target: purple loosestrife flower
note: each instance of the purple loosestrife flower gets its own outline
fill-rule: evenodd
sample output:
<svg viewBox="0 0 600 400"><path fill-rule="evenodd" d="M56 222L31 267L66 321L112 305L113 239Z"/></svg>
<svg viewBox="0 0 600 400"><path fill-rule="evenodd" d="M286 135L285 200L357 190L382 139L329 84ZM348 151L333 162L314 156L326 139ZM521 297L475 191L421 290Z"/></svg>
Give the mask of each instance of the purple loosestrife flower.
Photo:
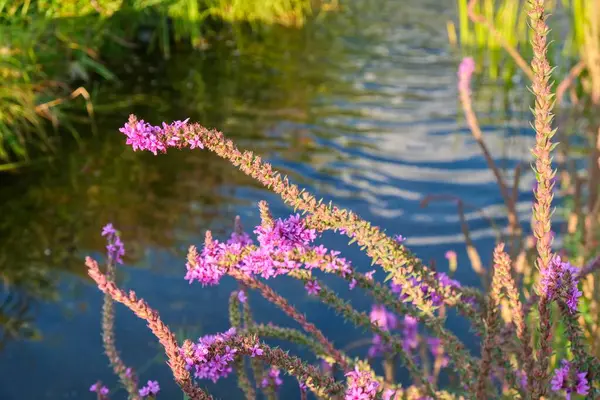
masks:
<svg viewBox="0 0 600 400"><path fill-rule="evenodd" d="M419 288L423 294L425 299L430 300L434 306L438 306L442 305L443 301L442 297L426 284L414 277L407 279L414 288ZM440 272L434 275L438 279L441 289L450 288L460 288L461 286L459 282L453 279L449 278L447 274ZM402 302L406 300L408 296L403 293L402 285L391 282L391 290L395 293L399 294L399 298Z"/></svg>
<svg viewBox="0 0 600 400"><path fill-rule="evenodd" d="M309 295L318 295L321 289L321 288L317 281L309 281L305 286L305 288L307 291Z"/></svg>
<svg viewBox="0 0 600 400"><path fill-rule="evenodd" d="M370 314L370 318L371 322L376 323L382 330L387 331L392 330L397 328L398 322L396 316L392 313L387 310L383 305L373 305Z"/></svg>
<svg viewBox="0 0 600 400"><path fill-rule="evenodd" d="M238 244L241 246L246 246L251 245L253 244L253 240L251 238L248 234L244 232L240 233L233 232L230 238L227 242L228 245L234 245Z"/></svg>
<svg viewBox="0 0 600 400"><path fill-rule="evenodd" d="M349 284L349 289L352 290L356 287L357 283L357 280L353 278Z"/></svg>
<svg viewBox="0 0 600 400"><path fill-rule="evenodd" d="M336 272L345 276L353 271L347 259L338 256L340 252L327 250L324 246L311 247L312 242L317 238L316 230L307 228L304 220L297 213L284 220L280 219L274 221L272 225L258 225L254 231L257 235L258 247L248 247L254 245L251 239L246 233L233 233L227 243L222 243L216 240L210 240L199 254L195 253L188 257L186 279L191 283L198 280L202 285L216 285L227 272L226 268L222 266L224 259L231 255L238 255L245 251L243 258L235 265L229 265L227 268L234 268L249 276L258 275L266 279L287 274L302 267L303 259L307 257L306 269L318 268L328 272Z"/></svg>
<svg viewBox="0 0 600 400"><path fill-rule="evenodd" d="M158 382L149 380L147 383L147 386L145 386L139 390L140 397L141 396L145 398L151 396L156 396L160 389Z"/></svg>
<svg viewBox="0 0 600 400"><path fill-rule="evenodd" d="M566 261L564 263L559 256L554 256L546 269L541 272L541 279L540 284L542 293L546 295L550 301L556 300L560 293L564 295L564 299L571 313L576 313L579 299L582 293L578 288L578 281L577 279L578 269Z"/></svg>
<svg viewBox="0 0 600 400"><path fill-rule="evenodd" d="M408 298L408 294L403 293L402 286L401 284L398 284L392 281L390 284L390 288L393 293L398 295L400 301L404 301Z"/></svg>
<svg viewBox="0 0 600 400"><path fill-rule="evenodd" d="M108 398L109 390L107 387L102 385L101 382L94 383L89 389L90 392L93 392L98 394L100 399L106 399Z"/></svg>
<svg viewBox="0 0 600 400"><path fill-rule="evenodd" d="M446 274L442 272L440 272L436 274L436 275L441 286L445 287L460 288L461 286L460 282L456 280L452 279Z"/></svg>
<svg viewBox="0 0 600 400"><path fill-rule="evenodd" d="M517 370L515 373L515 374L518 379L520 385L523 390L527 389L528 383L527 385L528 381L527 374L522 370Z"/></svg>
<svg viewBox="0 0 600 400"><path fill-rule="evenodd" d="M571 363L564 359L561 362L561 367L557 368L551 381L551 389L556 392L565 391L565 395L566 399L570 400L572 392L582 395L587 395L590 388L587 378L586 379L587 372L579 372L575 374L572 374L571 367Z"/></svg>
<svg viewBox="0 0 600 400"><path fill-rule="evenodd" d="M263 350L260 348L258 344L257 344L253 346L251 356L251 357L255 358L254 357L260 356L263 354Z"/></svg>
<svg viewBox="0 0 600 400"><path fill-rule="evenodd" d="M264 388L270 386L271 386L275 389L279 388L283 383L282 379L280 377L280 371L279 369L275 367L271 367L271 368L267 377L263 378L261 385Z"/></svg>
<svg viewBox="0 0 600 400"><path fill-rule="evenodd" d="M242 303L246 303L247 299L247 297L244 291L241 290L237 292L237 297L241 304Z"/></svg>
<svg viewBox="0 0 600 400"><path fill-rule="evenodd" d="M392 400L393 396L396 394L395 390L391 389L387 389L383 392L382 399L385 400Z"/></svg>
<svg viewBox="0 0 600 400"><path fill-rule="evenodd" d="M236 329L231 327L227 332L214 335L207 335L200 338L197 343L192 346L193 354L186 355L187 370L194 370L194 376L199 379L209 379L215 382L222 377L226 377L231 373L232 369L231 365L238 350L229 346L225 346L225 352L222 354L211 354L210 349L213 344L220 342L224 342L232 338L236 333Z"/></svg>
<svg viewBox="0 0 600 400"><path fill-rule="evenodd" d="M568 379L568 375L570 367L570 363L566 360L562 360L562 367L556 368L554 376L551 381L551 386L553 391L561 391L565 383Z"/></svg>
<svg viewBox="0 0 600 400"><path fill-rule="evenodd" d="M404 243L406 241L406 237L405 237L401 235L395 235L394 238L395 241L400 244Z"/></svg>
<svg viewBox="0 0 600 400"><path fill-rule="evenodd" d="M377 357L391 351L391 347L389 344L385 344L382 340L381 336L375 334L372 339L372 343L368 350L368 357L373 358Z"/></svg>
<svg viewBox="0 0 600 400"><path fill-rule="evenodd" d="M215 240L208 245L205 246L200 254L196 256L193 262L188 261L186 265L187 271L185 278L190 284L196 280L204 286L218 284L221 278L225 275L226 271L219 265L220 258L224 255L227 248L225 245Z"/></svg>
<svg viewBox="0 0 600 400"><path fill-rule="evenodd" d="M402 326L402 330L403 338L402 346L406 352L416 349L418 345L418 323L417 319L409 315L405 315Z"/></svg>
<svg viewBox="0 0 600 400"><path fill-rule="evenodd" d="M307 385L306 384L306 383L299 381L298 382L300 391L304 393L306 393L308 389Z"/></svg>
<svg viewBox="0 0 600 400"><path fill-rule="evenodd" d="M449 362L449 357L444 354L444 350L441 344L441 340L439 338L431 337L427 338L427 342L430 352L436 360L440 356L441 367L447 367Z"/></svg>
<svg viewBox="0 0 600 400"><path fill-rule="evenodd" d="M301 263L291 258L293 253L305 254L311 249L310 244L316 239L317 235L315 229L308 229L300 215L296 214L284 220L280 219L274 221L273 226L257 226L254 232L256 233L259 247L244 258L240 264L240 269L248 275L259 275L266 279L286 274L301 267ZM324 256L327 251L322 245L314 249L317 255ZM309 269L318 265L307 265Z"/></svg>
<svg viewBox="0 0 600 400"><path fill-rule="evenodd" d="M362 371L356 366L355 370L351 371L346 374L347 380L347 388L345 394L345 400L368 400L375 399L380 385L373 377L372 374L366 371Z"/></svg>
<svg viewBox="0 0 600 400"><path fill-rule="evenodd" d="M119 131L127 136L126 144L131 145L134 151L141 150L147 150L151 152L155 155L159 152L166 152L167 147L179 146L183 146L187 144L192 148L203 148L203 145L196 136L190 134L188 138L184 138L184 134L187 126L188 119L181 121L175 121L171 124L167 124L163 122L162 126L154 126L145 122L144 120L137 120L132 114L129 120Z"/></svg>
<svg viewBox="0 0 600 400"><path fill-rule="evenodd" d="M123 264L122 257L125 253L124 245L118 233L111 223L109 223L103 227L101 235L107 238L108 243L106 247L109 259L116 263Z"/></svg>
<svg viewBox="0 0 600 400"><path fill-rule="evenodd" d="M577 377L575 391L578 394L583 395L587 395L589 392L590 388L589 383L586 376L587 376L587 372L582 372L577 374Z"/></svg>
<svg viewBox="0 0 600 400"><path fill-rule="evenodd" d="M291 216L285 220L277 219L272 227L259 226L254 230L257 235L257 239L262 247L269 249L276 248L283 252L293 250L297 250L302 251L316 239L317 235L315 229L308 229L305 225L304 221L299 214Z"/></svg>
<svg viewBox="0 0 600 400"><path fill-rule="evenodd" d="M109 223L102 228L101 236L105 236L116 235L117 233L117 232L112 223Z"/></svg>

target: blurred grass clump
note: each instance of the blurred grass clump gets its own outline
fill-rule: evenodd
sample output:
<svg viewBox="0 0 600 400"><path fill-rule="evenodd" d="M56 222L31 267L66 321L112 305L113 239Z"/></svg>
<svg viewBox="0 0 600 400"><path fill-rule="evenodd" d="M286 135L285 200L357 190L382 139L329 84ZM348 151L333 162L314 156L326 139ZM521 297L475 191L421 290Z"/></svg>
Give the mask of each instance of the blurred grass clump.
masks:
<svg viewBox="0 0 600 400"><path fill-rule="evenodd" d="M53 151L60 136L56 133L68 131L78 141L79 133L74 126L75 121L89 123L94 131L93 83L119 79L106 65L106 61L127 57L128 52L142 49L168 59L175 44L201 50L207 47L207 37L225 31L234 24L256 30L276 24L288 27L301 27L316 11L334 9L338 3L318 0L71 0L0 0L0 121L0 172L18 168L31 162L33 158Z"/></svg>
<svg viewBox="0 0 600 400"><path fill-rule="evenodd" d="M460 47L462 51L474 56L480 65L485 62L488 78L500 81L509 85L519 68L512 55L506 52L507 47L514 49L525 59L531 59L530 33L527 24L527 0L456 0L458 17L456 22L448 21L448 33L451 43ZM557 66L557 74L562 78L568 75L569 69L579 62L586 63L585 75L600 75L598 72L590 70L596 63L591 61L600 54L600 0L553 0L548 2L548 9L558 18L549 35L561 46L553 46L549 48L549 57ZM582 90L586 93L597 92L594 96L600 99L600 78L589 78L589 84Z"/></svg>
<svg viewBox="0 0 600 400"><path fill-rule="evenodd" d="M584 270L593 270L600 265L600 121L598 114L600 100L600 0L549 0L551 12L558 18L552 18L549 37L554 40L548 50L551 64L558 65L551 78L556 91L554 107L557 117L553 125L558 128L557 139L560 143L556 160L559 169L557 191L561 198L558 210L563 219L557 234L562 240L559 254ZM448 35L451 43L457 47L462 55L472 56L487 76L483 77L507 88L518 88L522 86L514 77L520 76L527 86L531 87L532 70L526 62L532 58L531 33L527 25L528 0L457 0L457 22L448 22ZM600 357L600 290L600 280L596 274L589 274L582 277L583 300L577 322L593 356ZM526 235L519 238L520 253L515 262L517 280L524 285L529 308L536 304L530 296L536 279L535 264L535 239ZM553 337L556 363L565 351L568 341L567 326L557 318L552 322L558 327ZM520 175L515 168L514 176Z"/></svg>

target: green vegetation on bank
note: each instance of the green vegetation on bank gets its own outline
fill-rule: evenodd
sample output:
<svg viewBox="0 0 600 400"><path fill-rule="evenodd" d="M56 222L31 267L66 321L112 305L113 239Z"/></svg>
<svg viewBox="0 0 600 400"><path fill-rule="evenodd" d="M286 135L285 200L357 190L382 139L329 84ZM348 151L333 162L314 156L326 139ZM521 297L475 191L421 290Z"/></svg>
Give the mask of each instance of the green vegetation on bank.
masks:
<svg viewBox="0 0 600 400"><path fill-rule="evenodd" d="M504 47L502 42L516 50L527 60L531 58L530 34L527 24L527 0L456 0L458 16L457 22L448 22L448 32L450 40L453 44L460 46L462 50L476 57L479 65L485 60L488 77L492 79L500 79L509 84L519 68ZM556 62L558 74L564 77L579 60L590 60L600 52L600 0L555 0L549 2L549 9L556 16L550 34L557 45L549 48L549 54L552 60ZM472 4L472 13L476 14L480 21L474 21L469 12L469 4Z"/></svg>
<svg viewBox="0 0 600 400"><path fill-rule="evenodd" d="M336 2L305 0L78 0L71 1L53 0L0 0L0 78L3 82L0 88L0 171L14 169L52 152L61 136L57 132L69 132L77 141L81 134L74 126L83 123L90 125L89 131L95 132L94 95L100 84L120 81L117 73L106 66L112 61L125 60L131 52L149 52L159 57L169 58L178 46L203 51L215 40L235 40L240 29L258 31L272 25L281 25L293 28L301 26L319 11L335 8Z"/></svg>

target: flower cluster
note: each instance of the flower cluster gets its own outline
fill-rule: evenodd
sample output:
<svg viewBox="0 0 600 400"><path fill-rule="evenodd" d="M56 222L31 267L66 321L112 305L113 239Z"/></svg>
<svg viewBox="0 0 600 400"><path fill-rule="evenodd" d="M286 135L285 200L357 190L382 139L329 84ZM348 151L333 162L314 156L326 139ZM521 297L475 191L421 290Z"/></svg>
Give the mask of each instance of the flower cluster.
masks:
<svg viewBox="0 0 600 400"><path fill-rule="evenodd" d="M400 234L394 236L394 240L399 244L403 244L406 240L406 239L407 238Z"/></svg>
<svg viewBox="0 0 600 400"><path fill-rule="evenodd" d="M309 246L317 237L315 230L307 228L304 221L299 214L295 214L284 220L278 219L271 225L260 225L256 227L255 231L258 241L263 248L268 249L277 249L282 252L287 252L293 250L303 251L305 247Z"/></svg>
<svg viewBox="0 0 600 400"><path fill-rule="evenodd" d="M573 313L577 311L578 303L580 297L582 293L578 288L578 269L566 261L564 261L557 255L552 258L548 267L541 271L541 278L540 282L541 292L551 301L555 300L560 297L564 300L567 305L570 312Z"/></svg>
<svg viewBox="0 0 600 400"><path fill-rule="evenodd" d="M406 314L400 322L395 314L387 310L384 306L378 305L373 305L370 314L370 320L377 325L384 331L388 332L396 329L400 329L402 340L402 347L408 354L418 348L419 344L419 331L418 320L414 317ZM433 359L439 362L439 367L444 368L448 366L450 359L445 353L440 339L435 337L427 337L426 342L433 357ZM380 335L374 334L372 340L371 345L368 351L368 358L374 358L390 352L392 348L389 344L384 343Z"/></svg>
<svg viewBox="0 0 600 400"><path fill-rule="evenodd" d="M103 386L101 382L98 382L90 386L89 391L92 392L97 393L99 399L108 399L109 389L105 386Z"/></svg>
<svg viewBox="0 0 600 400"><path fill-rule="evenodd" d="M379 328L385 331L389 331L398 328L398 320L395 314L389 312L383 305L373 305L369 316L371 321L379 326ZM384 343L380 335L374 333L371 345L368 351L368 356L371 358L384 354L391 349L390 345Z"/></svg>
<svg viewBox="0 0 600 400"><path fill-rule="evenodd" d="M561 367L557 368L551 381L551 387L554 392L565 391L566 395L566 399L570 399L573 392L582 395L587 395L590 388L587 378L587 372L577 372L571 371L571 363L567 360L561 360Z"/></svg>
<svg viewBox="0 0 600 400"><path fill-rule="evenodd" d="M360 370L358 366L353 371L346 373L347 381L347 388L345 394L345 400L366 400L375 399L379 390L380 384L375 380L370 372Z"/></svg>
<svg viewBox="0 0 600 400"><path fill-rule="evenodd" d="M372 338L371 345L368 350L368 358L374 358L383 355L390 351L391 347L389 344L384 343L380 335L374 334Z"/></svg>
<svg viewBox="0 0 600 400"><path fill-rule="evenodd" d="M202 286L213 285L217 285L222 277L226 274L226 269L219 264L227 249L233 249L235 245L227 245L216 241L212 241L204 246L200 254L196 254L195 247L188 256L188 261L186 265L187 272L185 278L190 284L195 281L201 282Z"/></svg>
<svg viewBox="0 0 600 400"><path fill-rule="evenodd" d="M312 280L307 283L306 282L305 288L309 295L318 295L321 289L321 288L318 282L313 280Z"/></svg>
<svg viewBox="0 0 600 400"><path fill-rule="evenodd" d="M414 277L412 277L408 280L412 287L419 288L424 295L424 299L430 300L434 306L441 306L443 303L443 298L441 294L437 292L430 286ZM460 288L461 286L460 282L450 278L448 275L442 272L438 272L433 275L439 283L439 287L440 291L447 291L453 288ZM390 285L391 289L394 293L398 294L401 301L407 301L408 295L404 293L402 285L392 282ZM469 302L473 302L474 299L470 298L466 298L465 301Z"/></svg>
<svg viewBox="0 0 600 400"><path fill-rule="evenodd" d="M165 152L168 147L188 145L192 148L203 148L203 144L199 141L197 137L188 133L188 127L187 123L189 119L182 121L175 121L171 124L167 124L163 122L162 126L154 126L145 122L144 120L137 120L135 116L131 115L128 123L118 130L127 136L126 143L132 146L134 151L141 150L146 150L152 152L155 156L159 152Z"/></svg>
<svg viewBox="0 0 600 400"><path fill-rule="evenodd" d="M373 305L370 313L370 317L371 321L377 324L382 330L387 331L392 330L397 328L398 322L396 316L392 313L387 310L384 306L380 305Z"/></svg>
<svg viewBox="0 0 600 400"><path fill-rule="evenodd" d="M406 315L403 322L402 327L402 331L403 339L402 346L407 353L417 348L419 343L418 338L418 323L417 319L410 315Z"/></svg>
<svg viewBox="0 0 600 400"><path fill-rule="evenodd" d="M160 387L157 381L153 381L149 380L146 386L142 387L139 391L140 396L144 397L142 398L147 398L151 396L154 397L157 395L160 390Z"/></svg>
<svg viewBox="0 0 600 400"><path fill-rule="evenodd" d="M344 258L338 256L340 252L330 251L321 245L313 248L312 244L317 237L316 230L307 228L304 220L297 214L284 219L279 219L270 224L258 225L255 230L257 237L258 246L254 246L252 239L246 233L233 233L228 241L224 243L212 239L206 243L200 254L195 253L188 258L186 278L190 283L197 281L203 285L216 285L227 272L228 267L223 264L233 256L238 256L239 260L229 266L250 276L260 276L267 279L287 274L300 268L303 264L309 269L318 268L328 272L338 272L345 276L351 272L350 263ZM317 282L307 285L307 290L312 294L317 294L319 290Z"/></svg>
<svg viewBox="0 0 600 400"><path fill-rule="evenodd" d="M103 227L101 235L107 238L108 243L106 247L109 260L113 261L119 264L123 264L122 258L125 254L124 244L121 240L120 236L117 231L113 226L112 223L109 223Z"/></svg>
<svg viewBox="0 0 600 400"><path fill-rule="evenodd" d="M191 351L187 352L182 350L183 355L186 359L187 369L194 371L194 376L198 379L209 379L215 382L219 379L227 376L233 371L231 366L238 350L226 345L222 354L218 354L212 351L211 347L220 342L221 343L228 341L236 335L236 329L231 327L227 332L214 335L207 335L199 338L198 342L192 345Z"/></svg>

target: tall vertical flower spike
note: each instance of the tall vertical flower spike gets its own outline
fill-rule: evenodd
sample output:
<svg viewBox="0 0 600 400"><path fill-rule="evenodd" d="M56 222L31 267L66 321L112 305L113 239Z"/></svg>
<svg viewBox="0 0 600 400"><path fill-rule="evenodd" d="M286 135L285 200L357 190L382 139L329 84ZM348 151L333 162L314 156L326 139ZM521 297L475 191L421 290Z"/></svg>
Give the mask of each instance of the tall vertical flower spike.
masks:
<svg viewBox="0 0 600 400"><path fill-rule="evenodd" d="M525 365L525 371L520 374L520 379L524 382L523 387L529 387L528 381L532 376L534 368L534 360L530 341L531 338L528 326L525 320L524 309L520 299L518 290L512 275L510 258L504 249L504 243L497 245L495 256L494 275L494 279L498 278L498 282L505 290L511 310L512 321L514 323L517 336L521 343L521 357L522 361Z"/></svg>
<svg viewBox="0 0 600 400"><path fill-rule="evenodd" d="M479 375L476 388L476 398L479 400L485 400L488 395L489 379L492 363L492 349L495 344L499 324L499 320L498 316L500 304L502 287L500 279L499 266L503 261L502 259L503 245L499 244L494 251L494 270L490 294L486 320L487 332L482 344L482 353L480 365Z"/></svg>
<svg viewBox="0 0 600 400"><path fill-rule="evenodd" d="M181 354L175 336L170 330L167 325L163 323L156 311L149 307L145 301L137 298L136 294L132 291L128 294L121 290L101 272L96 261L87 256L86 261L88 269L88 274L96 283L99 289L106 294L110 295L113 300L121 303L126 306L131 310L140 318L146 321L150 329L162 345L168 360L168 364L172 371L174 378L185 394L193 400L209 400L213 398L203 390L194 385L190 375L186 367L186 363Z"/></svg>
<svg viewBox="0 0 600 400"><path fill-rule="evenodd" d="M535 202L533 208L533 229L534 235L537 240L536 247L538 256L536 261L537 267L542 274L553 274L546 269L551 268L552 249L551 220L551 205L553 198L553 179L556 173L552 169L551 160L551 152L555 146L551 141L556 131L551 128L553 117L552 110L554 103L550 82L552 70L547 59L547 37L549 29L546 23L545 0L531 0L529 14L530 24L533 34L531 41L534 55L531 64L534 75L531 90L535 97L534 118L533 126L536 132L535 145L532 153L535 159L534 169L538 183L535 193ZM538 282L538 294L540 298L538 305L540 320L540 333L539 348L537 354L537 366L534 376L532 398L538 399L547 393L549 358L552 352L551 341L551 333L550 300L548 294L543 292L543 282Z"/></svg>
<svg viewBox="0 0 600 400"><path fill-rule="evenodd" d="M483 133L472 105L470 84L472 76L475 70L475 63L472 57L465 57L462 61L458 69L458 88L460 100L463 108L466 120L472 135L478 144L482 152L488 166L494 175L502 197L508 211L509 227L514 236L520 229L515 204L512 200L511 196L504 178L494 160L484 140Z"/></svg>
<svg viewBox="0 0 600 400"><path fill-rule="evenodd" d="M114 372L119 378L128 393L131 400L139 400L138 384L135 372L124 363L115 344L114 319L115 313L113 300L110 295L105 293L102 310L102 336L105 353ZM122 241L118 232L111 222L103 227L101 235L107 238L107 259L106 276L108 280L114 281L115 277L116 263L122 263L122 257L125 253L124 243Z"/></svg>

